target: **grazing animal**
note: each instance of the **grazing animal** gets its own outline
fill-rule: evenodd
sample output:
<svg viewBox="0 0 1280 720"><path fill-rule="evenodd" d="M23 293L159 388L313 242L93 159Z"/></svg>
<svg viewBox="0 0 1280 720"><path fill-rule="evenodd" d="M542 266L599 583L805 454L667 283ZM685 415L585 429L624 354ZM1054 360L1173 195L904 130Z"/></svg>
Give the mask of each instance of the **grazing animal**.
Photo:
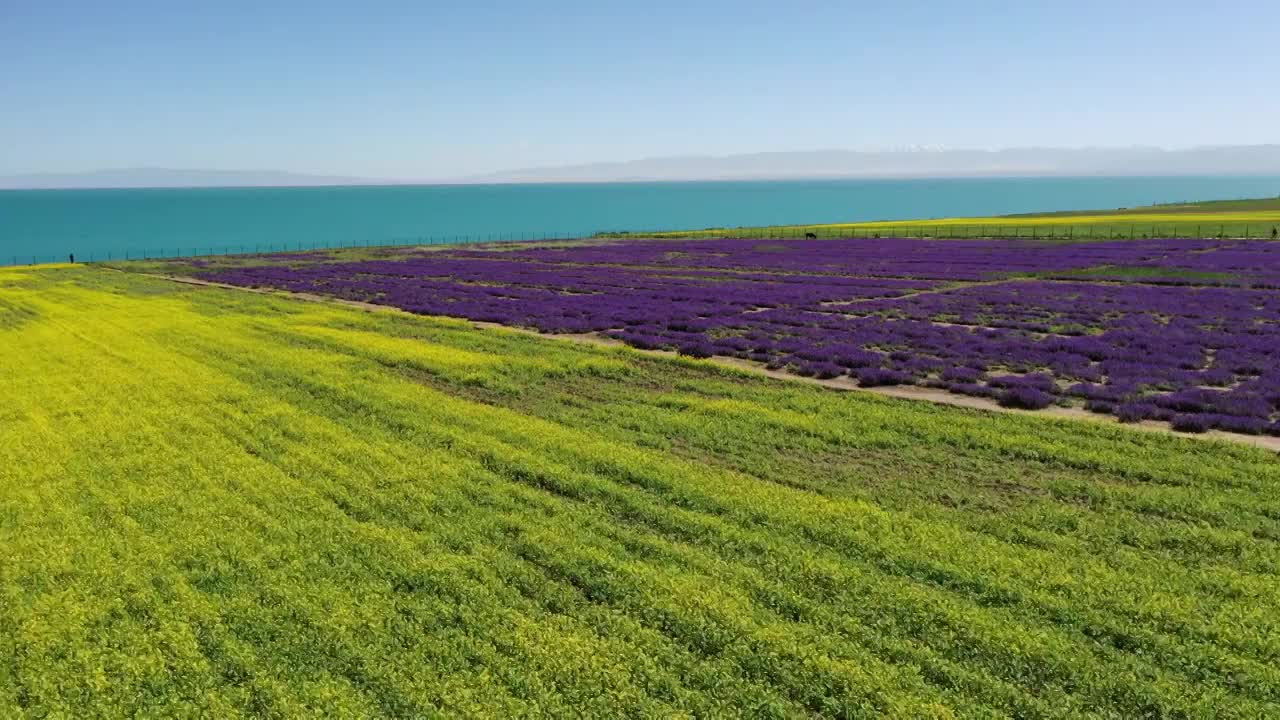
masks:
<svg viewBox="0 0 1280 720"><path fill-rule="evenodd" d="M816 233L812 232L806 232L805 236L807 240L808 239L817 239L817 237ZM1274 233L1273 231L1273 235L1274 237Z"/></svg>

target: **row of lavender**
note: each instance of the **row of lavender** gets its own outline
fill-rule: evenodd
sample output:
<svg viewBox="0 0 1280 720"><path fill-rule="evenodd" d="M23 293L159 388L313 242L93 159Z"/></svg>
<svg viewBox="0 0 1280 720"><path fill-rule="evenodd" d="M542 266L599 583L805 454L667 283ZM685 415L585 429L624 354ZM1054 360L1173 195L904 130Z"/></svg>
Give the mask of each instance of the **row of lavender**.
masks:
<svg viewBox="0 0 1280 720"><path fill-rule="evenodd" d="M1280 434L1280 292L1280 245L1263 242L1163 241L1046 245L1023 242L962 242L899 240L746 241L720 240L627 242L547 248L412 253L399 258L346 263L306 262L225 269L216 273L217 281L318 293L385 304L424 314L439 314L555 332L605 332L636 347L674 349L694 357L734 356L817 377L853 376L861 385L922 384L1027 408L1076 403L1126 420L1165 419L1181 429ZM1142 268L1142 284L1056 280L1106 268Z"/></svg>
<svg viewBox="0 0 1280 720"><path fill-rule="evenodd" d="M1280 289L1280 255L1271 241L1152 240L1056 244L1018 240L923 240L886 238L878 239L764 241L737 239L670 241L635 241L626 243L530 248L503 254L523 261L674 268L712 269L726 271L751 270L772 273L817 273L851 276L918 278L963 281L991 280L1021 274L1069 278L1082 271L1117 269L1143 271L1144 283L1245 285L1260 288ZM492 257L491 251L463 249L454 256L478 258Z"/></svg>

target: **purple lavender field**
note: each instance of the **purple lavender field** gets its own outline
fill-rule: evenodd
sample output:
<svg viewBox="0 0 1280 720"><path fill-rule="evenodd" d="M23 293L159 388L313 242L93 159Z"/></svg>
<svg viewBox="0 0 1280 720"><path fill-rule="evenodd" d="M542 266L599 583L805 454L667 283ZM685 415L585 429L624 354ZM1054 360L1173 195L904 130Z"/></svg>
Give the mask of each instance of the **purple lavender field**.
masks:
<svg viewBox="0 0 1280 720"><path fill-rule="evenodd" d="M1280 434L1280 244L1263 241L1155 240L1050 245L1025 241L928 241L899 239L777 240L712 239L680 241L640 240L558 246L384 252L382 257L348 262L321 254L278 256L268 264L200 268L203 277L228 284L300 291L394 306L412 312L500 323L554 333L601 333L638 348L674 350L693 357L732 356L819 378L849 376L864 386L914 384L993 399L1006 406L1035 409L1075 404L1125 421L1162 420L1180 430Z"/></svg>

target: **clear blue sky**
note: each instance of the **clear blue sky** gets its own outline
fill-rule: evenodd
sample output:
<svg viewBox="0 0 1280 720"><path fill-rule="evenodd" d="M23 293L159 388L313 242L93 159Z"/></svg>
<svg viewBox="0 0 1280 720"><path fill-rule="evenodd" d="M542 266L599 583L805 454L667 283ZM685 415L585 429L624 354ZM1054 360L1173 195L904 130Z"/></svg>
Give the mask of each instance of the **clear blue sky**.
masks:
<svg viewBox="0 0 1280 720"><path fill-rule="evenodd" d="M835 148L1062 146L1151 144L1170 147L1280 141L1280 6L1275 0L1006 2L702 1L597 2L487 0L453 3L313 0L188 2L123 0L0 0L0 174L139 166L272 169L396 178L442 178L509 168L671 155Z"/></svg>

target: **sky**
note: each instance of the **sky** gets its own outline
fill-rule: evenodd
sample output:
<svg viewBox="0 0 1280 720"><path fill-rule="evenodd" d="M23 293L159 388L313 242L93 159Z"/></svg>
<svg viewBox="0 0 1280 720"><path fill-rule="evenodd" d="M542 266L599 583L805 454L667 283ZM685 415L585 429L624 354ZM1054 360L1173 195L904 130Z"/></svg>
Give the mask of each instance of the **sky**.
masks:
<svg viewBox="0 0 1280 720"><path fill-rule="evenodd" d="M184 3L130 0L0 0L0 174L148 167L275 170L394 179L451 178L516 168L670 156L827 149L1059 147L1153 145L1169 147L1280 142L1280 4L1273 0L1008 2L669 0L610 2L475 0L461 3L301 0Z"/></svg>

